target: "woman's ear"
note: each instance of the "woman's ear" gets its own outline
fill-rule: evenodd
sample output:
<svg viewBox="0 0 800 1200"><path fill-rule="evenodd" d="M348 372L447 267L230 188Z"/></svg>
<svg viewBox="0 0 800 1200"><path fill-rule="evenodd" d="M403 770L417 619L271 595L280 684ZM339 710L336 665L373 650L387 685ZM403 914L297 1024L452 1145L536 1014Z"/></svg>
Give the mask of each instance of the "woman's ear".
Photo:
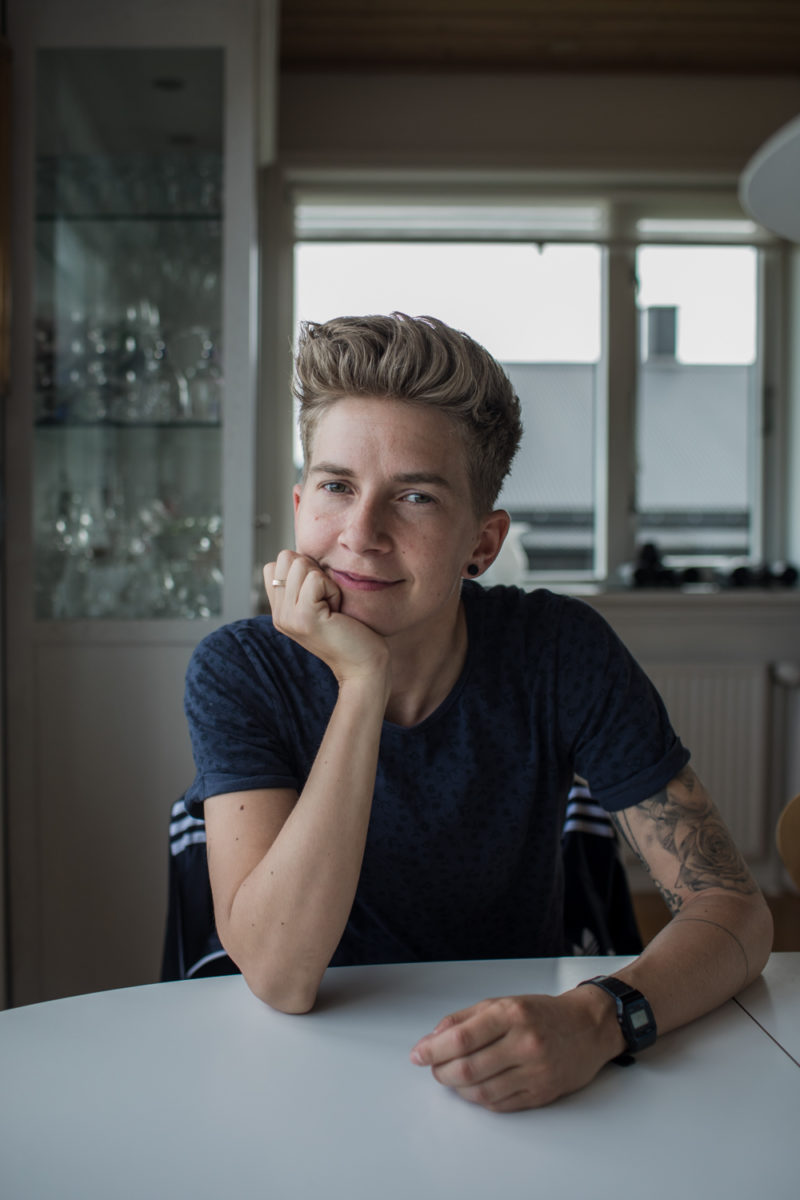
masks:
<svg viewBox="0 0 800 1200"><path fill-rule="evenodd" d="M492 512L482 521L478 538L469 563L465 565L464 574L474 578L478 575L483 574L495 560L501 549L510 528L511 520L509 513L501 508Z"/></svg>

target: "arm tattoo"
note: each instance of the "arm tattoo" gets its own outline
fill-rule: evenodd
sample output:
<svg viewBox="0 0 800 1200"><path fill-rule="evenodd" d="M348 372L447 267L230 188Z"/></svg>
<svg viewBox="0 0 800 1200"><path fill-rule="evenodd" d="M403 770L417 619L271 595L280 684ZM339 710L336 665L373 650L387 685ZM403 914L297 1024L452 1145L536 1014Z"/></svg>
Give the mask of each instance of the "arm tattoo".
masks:
<svg viewBox="0 0 800 1200"><path fill-rule="evenodd" d="M609 813L610 819L621 835L634 852L647 873L650 877L669 910L673 915L679 911L682 903L681 897L675 892L669 889L659 880L655 878L638 840L631 827L630 822L624 810L613 813ZM666 790L658 795L666 797Z"/></svg>
<svg viewBox="0 0 800 1200"><path fill-rule="evenodd" d="M673 914L683 906L681 892L698 892L711 887L724 888L744 894L752 894L758 890L742 857L704 788L690 768L686 767L663 791L641 803L637 808L649 817L650 836L646 840L655 842L676 860L677 870L672 889L654 877L642 845L642 834L636 835L625 810L615 813L612 820L648 871Z"/></svg>

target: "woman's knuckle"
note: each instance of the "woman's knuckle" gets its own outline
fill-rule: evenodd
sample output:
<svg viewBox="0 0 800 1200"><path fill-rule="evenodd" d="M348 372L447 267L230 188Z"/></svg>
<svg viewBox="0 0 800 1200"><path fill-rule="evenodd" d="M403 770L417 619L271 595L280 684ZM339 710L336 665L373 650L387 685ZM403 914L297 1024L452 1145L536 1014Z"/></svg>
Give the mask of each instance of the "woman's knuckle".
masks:
<svg viewBox="0 0 800 1200"><path fill-rule="evenodd" d="M520 1041L520 1056L522 1060L528 1062L539 1059L542 1055L543 1043L541 1038L534 1030L526 1030L522 1035Z"/></svg>
<svg viewBox="0 0 800 1200"><path fill-rule="evenodd" d="M472 1085L475 1080L475 1070L474 1066L469 1058L464 1058L457 1064L455 1069L459 1085Z"/></svg>
<svg viewBox="0 0 800 1200"><path fill-rule="evenodd" d="M519 997L506 997L504 1004L506 1013L510 1021L515 1024L523 1020L527 1014L523 1000Z"/></svg>
<svg viewBox="0 0 800 1200"><path fill-rule="evenodd" d="M462 1055L466 1053L469 1049L469 1040L468 1035L465 1029L461 1027L456 1027L452 1032L453 1043L457 1054Z"/></svg>

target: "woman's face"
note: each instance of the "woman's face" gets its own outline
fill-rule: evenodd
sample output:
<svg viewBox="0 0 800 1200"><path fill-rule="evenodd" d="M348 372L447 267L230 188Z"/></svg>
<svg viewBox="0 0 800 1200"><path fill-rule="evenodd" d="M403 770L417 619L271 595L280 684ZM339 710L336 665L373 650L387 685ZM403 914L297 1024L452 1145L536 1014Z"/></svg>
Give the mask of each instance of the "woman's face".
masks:
<svg viewBox="0 0 800 1200"><path fill-rule="evenodd" d="M464 449L456 426L442 413L394 400L347 397L336 402L319 417L303 484L294 489L297 551L315 559L342 591L342 610L387 637L411 630L422 636L446 634L457 616L461 580L473 560L483 569L493 555L484 527L493 522L476 519L471 502Z"/></svg>

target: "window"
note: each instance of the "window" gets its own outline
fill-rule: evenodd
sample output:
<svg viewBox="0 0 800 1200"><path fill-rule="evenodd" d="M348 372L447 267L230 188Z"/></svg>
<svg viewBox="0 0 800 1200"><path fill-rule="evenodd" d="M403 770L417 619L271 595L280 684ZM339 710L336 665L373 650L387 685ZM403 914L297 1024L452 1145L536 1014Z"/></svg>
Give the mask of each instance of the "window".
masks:
<svg viewBox="0 0 800 1200"><path fill-rule="evenodd" d="M300 196L295 211L295 323L349 313L401 311L435 315L479 339L505 367L520 396L525 431L522 445L499 501L524 528L522 539L532 577L614 581L627 573L640 545L654 541L668 564L728 566L739 556L756 560L762 552L762 448L759 443L763 364L759 338L763 237L754 225L738 220L632 218L629 204L625 225L611 200L588 203L415 203L307 200ZM631 287L614 286L612 274L622 279L628 263ZM636 397L629 404L623 395L627 380Z"/></svg>
<svg viewBox="0 0 800 1200"><path fill-rule="evenodd" d="M757 329L757 251L751 247L643 246L637 253L638 302L643 316L638 394L638 540L658 542L664 554L679 561L734 555L748 556L754 550L751 501L757 487L750 448L752 415L758 404Z"/></svg>
<svg viewBox="0 0 800 1200"><path fill-rule="evenodd" d="M595 393L601 346L601 251L594 245L532 245L528 243L299 243L296 253L296 320L324 320L340 314L398 311L433 315L465 331L487 347L505 367L519 395L523 413L524 437L499 503L529 527L523 538L533 570L593 570Z"/></svg>

